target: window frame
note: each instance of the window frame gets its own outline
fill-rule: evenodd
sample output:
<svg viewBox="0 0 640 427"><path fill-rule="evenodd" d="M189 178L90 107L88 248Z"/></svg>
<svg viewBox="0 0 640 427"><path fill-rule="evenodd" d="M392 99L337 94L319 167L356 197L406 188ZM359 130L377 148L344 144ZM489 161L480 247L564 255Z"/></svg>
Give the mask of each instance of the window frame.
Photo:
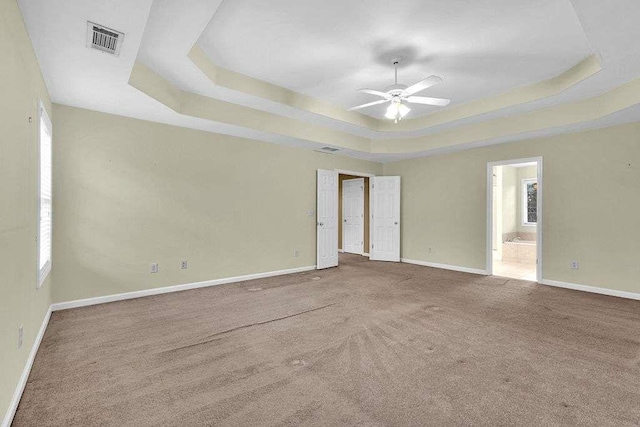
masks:
<svg viewBox="0 0 640 427"><path fill-rule="evenodd" d="M526 178L522 179L521 192L521 203L522 209L521 224L524 226L537 226L537 222L528 222L528 193L527 188L528 184L533 183L537 184L537 178ZM538 207L536 204L536 212Z"/></svg>
<svg viewBox="0 0 640 427"><path fill-rule="evenodd" d="M53 199L52 176L53 127L48 113L42 101L38 99L38 114L37 137L38 144L37 149L38 168L37 185L37 257L36 265L38 277L37 285L37 289L41 288L51 271L52 263L53 218ZM49 251L48 261L44 266L40 267L41 255L41 227L42 195L41 181L42 177L42 126L44 125L51 139L51 151L49 161L51 177L51 191L50 200L51 206L50 210Z"/></svg>

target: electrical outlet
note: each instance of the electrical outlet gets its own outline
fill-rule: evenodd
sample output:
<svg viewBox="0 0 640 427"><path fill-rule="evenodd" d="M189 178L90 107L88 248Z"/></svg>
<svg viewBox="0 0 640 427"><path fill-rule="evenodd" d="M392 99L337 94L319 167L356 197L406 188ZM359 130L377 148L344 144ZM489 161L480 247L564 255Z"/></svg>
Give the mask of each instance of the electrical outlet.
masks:
<svg viewBox="0 0 640 427"><path fill-rule="evenodd" d="M158 273L159 269L159 267L158 263L152 263L151 266L151 273Z"/></svg>
<svg viewBox="0 0 640 427"><path fill-rule="evenodd" d="M571 269L576 270L580 269L579 268L579 262L577 261L571 261L571 265L570 263Z"/></svg>
<svg viewBox="0 0 640 427"><path fill-rule="evenodd" d="M24 329L22 325L19 327L18 336L18 349L20 349L21 348L23 344L24 334Z"/></svg>
<svg viewBox="0 0 640 427"><path fill-rule="evenodd" d="M181 261L181 269L187 269L188 267L188 263L185 259L185 261Z"/></svg>
<svg viewBox="0 0 640 427"><path fill-rule="evenodd" d="M294 257L299 257L300 253L300 250L299 249L295 249L294 252Z"/></svg>
<svg viewBox="0 0 640 427"><path fill-rule="evenodd" d="M435 247L433 246L428 246L427 249L428 253L430 253L430 254L435 252Z"/></svg>

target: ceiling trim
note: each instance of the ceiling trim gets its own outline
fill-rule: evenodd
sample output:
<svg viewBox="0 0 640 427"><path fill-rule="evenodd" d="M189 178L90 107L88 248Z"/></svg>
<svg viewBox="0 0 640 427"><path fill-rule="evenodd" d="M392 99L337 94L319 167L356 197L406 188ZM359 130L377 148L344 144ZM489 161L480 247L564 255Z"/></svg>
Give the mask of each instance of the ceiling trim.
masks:
<svg viewBox="0 0 640 427"><path fill-rule="evenodd" d="M370 152L371 143L370 139L334 130L256 109L189 92L183 91L137 60L132 69L128 84L133 87L168 107L178 113L186 115L239 126L319 143L330 146L364 152Z"/></svg>
<svg viewBox="0 0 640 427"><path fill-rule="evenodd" d="M394 154L415 153L461 146L475 142L507 137L551 128L596 120L638 104L640 104L640 77L598 96L587 99L545 108L524 114L500 118L418 138L376 139L372 140L259 110L180 90L168 81L140 62L135 63L129 81L130 85L181 114L234 125L327 145L344 149L373 154Z"/></svg>
<svg viewBox="0 0 640 427"><path fill-rule="evenodd" d="M188 55L189 59L213 84L254 96L366 128L378 132L402 132L417 131L475 116L550 97L561 93L601 71L601 63L596 55L589 56L571 68L550 79L513 89L504 93L455 106L415 119L405 120L395 123L389 120L378 119L344 109L309 96L220 67L213 63L200 47L194 45ZM383 135L374 137L384 139Z"/></svg>
<svg viewBox="0 0 640 427"><path fill-rule="evenodd" d="M359 113L350 111L343 108L317 99L294 91L217 66L208 57L198 46L194 45L187 56L191 61L213 84L222 86L240 92L266 99L334 119L373 130L378 127L378 119Z"/></svg>

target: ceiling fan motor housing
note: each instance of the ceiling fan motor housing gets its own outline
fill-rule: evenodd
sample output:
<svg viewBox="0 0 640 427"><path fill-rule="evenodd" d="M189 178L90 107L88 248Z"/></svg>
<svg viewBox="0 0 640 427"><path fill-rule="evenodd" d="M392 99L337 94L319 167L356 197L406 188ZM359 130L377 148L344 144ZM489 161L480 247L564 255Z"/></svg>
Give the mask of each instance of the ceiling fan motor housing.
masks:
<svg viewBox="0 0 640 427"><path fill-rule="evenodd" d="M389 86L384 90L388 93L392 95L399 95L409 86L402 84L396 84Z"/></svg>

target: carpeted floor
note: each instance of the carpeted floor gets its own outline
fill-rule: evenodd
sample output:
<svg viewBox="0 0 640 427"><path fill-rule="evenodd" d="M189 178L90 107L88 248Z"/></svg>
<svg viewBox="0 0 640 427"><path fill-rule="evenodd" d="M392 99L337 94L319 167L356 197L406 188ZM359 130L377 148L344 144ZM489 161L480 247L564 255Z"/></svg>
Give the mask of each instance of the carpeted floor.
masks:
<svg viewBox="0 0 640 427"><path fill-rule="evenodd" d="M17 426L166 425L595 425L638 425L640 421L640 302L547 287L528 282L472 275L404 264L372 262L362 257L345 255L338 268L131 300L53 313L13 424Z"/></svg>

